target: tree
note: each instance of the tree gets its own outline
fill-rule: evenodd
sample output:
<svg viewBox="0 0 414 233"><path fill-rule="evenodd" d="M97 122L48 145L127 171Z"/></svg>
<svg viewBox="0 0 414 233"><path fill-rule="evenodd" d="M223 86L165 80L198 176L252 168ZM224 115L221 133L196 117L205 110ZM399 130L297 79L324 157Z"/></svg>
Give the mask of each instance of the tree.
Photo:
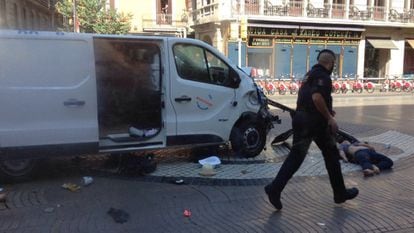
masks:
<svg viewBox="0 0 414 233"><path fill-rule="evenodd" d="M132 14L119 13L115 10L105 8L106 2L105 0L60 0L56 5L57 11L62 14L65 20L63 30L70 31L74 28L74 23L78 24L80 32L90 33L113 34L125 34L130 30ZM76 15L76 23L74 20L74 8Z"/></svg>

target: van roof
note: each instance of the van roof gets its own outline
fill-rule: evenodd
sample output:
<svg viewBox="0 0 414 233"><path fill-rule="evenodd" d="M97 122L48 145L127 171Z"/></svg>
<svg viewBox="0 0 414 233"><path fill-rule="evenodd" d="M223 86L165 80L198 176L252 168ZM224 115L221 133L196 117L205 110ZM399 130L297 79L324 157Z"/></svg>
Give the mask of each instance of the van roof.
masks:
<svg viewBox="0 0 414 233"><path fill-rule="evenodd" d="M55 31L57 32L49 31L38 31L22 30L18 30L0 29L0 37L5 38L10 37L14 38L17 37L28 37L32 38L36 37L41 38L52 38L63 37L67 39L79 39L102 38L120 38L129 39L127 38L135 39L139 38L144 39L163 40L167 40L171 39L176 40L195 40L188 38L180 38L168 36L144 35L135 35L129 34L123 35L105 34L83 33L65 32Z"/></svg>

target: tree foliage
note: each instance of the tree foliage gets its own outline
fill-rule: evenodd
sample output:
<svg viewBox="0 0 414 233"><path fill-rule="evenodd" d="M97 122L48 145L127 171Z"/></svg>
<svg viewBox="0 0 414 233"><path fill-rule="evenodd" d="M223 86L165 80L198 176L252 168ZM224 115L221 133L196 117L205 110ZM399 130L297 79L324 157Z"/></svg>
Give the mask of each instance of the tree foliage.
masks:
<svg viewBox="0 0 414 233"><path fill-rule="evenodd" d="M111 9L106 9L106 0L61 0L56 4L56 8L59 13L63 15L64 19L64 26L63 30L69 31L73 31L74 27L74 9L76 9L76 21L79 26L79 31L87 33L116 34L125 34L130 30L132 14L119 13L115 10ZM75 7L74 5L74 1L76 1Z"/></svg>

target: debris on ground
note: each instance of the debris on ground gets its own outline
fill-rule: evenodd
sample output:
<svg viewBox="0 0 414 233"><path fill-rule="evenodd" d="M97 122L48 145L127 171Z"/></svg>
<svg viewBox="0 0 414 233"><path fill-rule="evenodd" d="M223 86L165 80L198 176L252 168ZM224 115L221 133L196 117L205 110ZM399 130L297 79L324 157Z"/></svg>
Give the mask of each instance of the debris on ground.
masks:
<svg viewBox="0 0 414 233"><path fill-rule="evenodd" d="M80 186L72 183L64 183L62 186L62 188L67 189L73 192L75 192L79 190L80 190Z"/></svg>
<svg viewBox="0 0 414 233"><path fill-rule="evenodd" d="M44 209L44 212L49 213L55 212L53 211L56 210L52 207L48 207Z"/></svg>
<svg viewBox="0 0 414 233"><path fill-rule="evenodd" d="M178 185L186 184L184 183L186 182L182 179L174 179L176 180L172 180L171 183Z"/></svg>
<svg viewBox="0 0 414 233"><path fill-rule="evenodd" d="M113 218L115 222L120 223L124 223L128 221L130 217L129 213L125 212L125 211L120 209L116 209L111 207L108 211L107 213Z"/></svg>
<svg viewBox="0 0 414 233"><path fill-rule="evenodd" d="M93 178L89 176L86 176L82 177L82 178L81 182L83 186L87 186L91 184L93 182Z"/></svg>
<svg viewBox="0 0 414 233"><path fill-rule="evenodd" d="M213 166L209 164L204 164L201 169L200 173L199 174L203 176L213 176L217 174L216 171L215 171Z"/></svg>
<svg viewBox="0 0 414 233"><path fill-rule="evenodd" d="M221 163L220 159L216 156L211 156L209 157L208 157L204 159L198 161L200 165L205 166L203 165L207 165L207 164L212 166L215 167L221 164Z"/></svg>
<svg viewBox="0 0 414 233"><path fill-rule="evenodd" d="M191 211L187 209L185 209L183 214L185 218L186 217L191 217Z"/></svg>

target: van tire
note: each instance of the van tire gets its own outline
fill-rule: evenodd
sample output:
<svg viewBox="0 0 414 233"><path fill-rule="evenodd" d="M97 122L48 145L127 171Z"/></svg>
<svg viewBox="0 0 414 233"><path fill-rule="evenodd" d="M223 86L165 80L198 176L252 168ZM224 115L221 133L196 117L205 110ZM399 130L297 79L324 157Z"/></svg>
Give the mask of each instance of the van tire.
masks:
<svg viewBox="0 0 414 233"><path fill-rule="evenodd" d="M243 157L248 158L254 157L260 154L264 147L266 142L266 133L264 128L259 124L255 121L251 120L244 120L240 124L233 128L230 138L230 143L231 141L233 151L239 156Z"/></svg>
<svg viewBox="0 0 414 233"><path fill-rule="evenodd" d="M27 181L34 172L36 169L38 165L38 160L34 159L17 159L15 160L0 160L0 181L3 183L7 183Z"/></svg>

